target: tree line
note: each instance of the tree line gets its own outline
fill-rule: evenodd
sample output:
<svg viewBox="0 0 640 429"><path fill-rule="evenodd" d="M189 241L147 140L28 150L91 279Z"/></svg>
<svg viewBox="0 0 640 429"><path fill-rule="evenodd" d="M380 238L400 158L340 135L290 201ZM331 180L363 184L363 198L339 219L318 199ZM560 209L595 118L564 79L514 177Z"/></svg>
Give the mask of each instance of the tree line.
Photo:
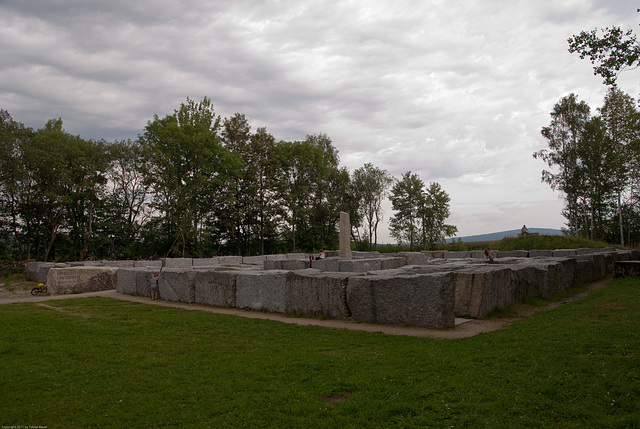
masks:
<svg viewBox="0 0 640 429"><path fill-rule="evenodd" d="M562 98L552 109L550 124L540 131L548 143L548 148L534 153L533 157L543 159L552 170L542 170L542 180L555 189L562 191L565 199L565 207L562 213L567 220L567 233L593 239L625 245L639 245L640 237L640 114L636 100L616 87L616 82L620 73L640 67L640 44L633 30L614 27L581 32L568 39L569 51L591 61L595 75L601 76L608 90L602 106L596 109L596 114L592 116L590 106L572 93Z"/></svg>
<svg viewBox="0 0 640 429"><path fill-rule="evenodd" d="M351 173L340 165L338 151L326 134L308 135L301 141L277 141L264 127L253 130L243 113L224 119L215 113L211 100L206 97L198 102L188 98L174 113L161 117L155 114L137 138L110 142L103 140L86 140L64 131L62 119L51 119L41 128L34 130L14 120L7 111L0 109L0 256L5 259L28 260L142 259L164 257L209 257L219 255L258 255L338 247L339 212L350 212L353 240L360 250L374 249L378 242L378 228L383 217L382 202L387 196L393 200L392 234L400 242L409 242L412 248L433 248L456 228L443 223L449 215L449 197L436 182L427 187L416 175L409 172L397 180L386 171L368 163ZM411 208L403 205L402 198L412 198ZM410 190L403 187L410 177L412 182Z"/></svg>
<svg viewBox="0 0 640 429"><path fill-rule="evenodd" d="M567 221L567 232L572 235L613 243L632 245L640 242L640 114L635 100L614 86L609 88L602 105L592 116L590 106L572 93L562 98L554 107L551 113L551 123L540 130L549 147L534 153L533 157L543 159L552 170L543 170L541 179L555 189L562 191L565 199L565 207L562 213Z"/></svg>

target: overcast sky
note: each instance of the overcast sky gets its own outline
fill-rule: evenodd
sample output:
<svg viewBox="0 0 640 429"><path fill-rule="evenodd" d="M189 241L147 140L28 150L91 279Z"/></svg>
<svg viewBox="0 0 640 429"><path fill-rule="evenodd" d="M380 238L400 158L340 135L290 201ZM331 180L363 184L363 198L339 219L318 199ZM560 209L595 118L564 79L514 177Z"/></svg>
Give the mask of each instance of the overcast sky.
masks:
<svg viewBox="0 0 640 429"><path fill-rule="evenodd" d="M567 39L583 30L616 25L639 32L638 0L485 0L481 1L405 0L300 1L144 0L0 0L0 104L15 120L40 129L48 119L62 117L66 131L87 139L135 139L154 115L167 116L189 97L198 101L207 95L222 118L243 112L254 128L265 127L278 140L302 140L308 134L327 133L340 153L341 163L352 172L368 161L397 177L408 171L417 173L425 183L439 182L451 198L451 224L457 225L461 236L529 227L560 228L564 225L561 196L539 180L545 164L532 158L532 153L547 146L539 131L549 123L553 105L571 92L591 105L593 113L601 104L607 89L593 72L590 63L567 51ZM640 71L623 73L618 86L636 99L640 91ZM379 242L391 242L386 225L379 232ZM387 203L385 221L394 213Z"/></svg>

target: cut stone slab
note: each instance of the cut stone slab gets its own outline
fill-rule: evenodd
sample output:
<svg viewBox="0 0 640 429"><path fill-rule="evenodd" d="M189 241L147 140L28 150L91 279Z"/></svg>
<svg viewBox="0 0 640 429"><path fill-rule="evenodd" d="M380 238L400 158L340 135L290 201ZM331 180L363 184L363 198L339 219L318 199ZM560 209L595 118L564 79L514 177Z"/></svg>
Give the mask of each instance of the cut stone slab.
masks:
<svg viewBox="0 0 640 429"><path fill-rule="evenodd" d="M149 268L153 270L159 271L161 270L163 266L163 262L160 260L141 260L139 261L134 261L134 267L137 268Z"/></svg>
<svg viewBox="0 0 640 429"><path fill-rule="evenodd" d="M196 270L195 274L194 285L195 290L194 303L224 307L236 307L236 297L237 279L240 271Z"/></svg>
<svg viewBox="0 0 640 429"><path fill-rule="evenodd" d="M537 257L552 257L553 255L553 251L551 250L529 250L529 256L530 258Z"/></svg>
<svg viewBox="0 0 640 429"><path fill-rule="evenodd" d="M380 259L380 269L383 270L396 269L408 264L407 261L404 257L386 257Z"/></svg>
<svg viewBox="0 0 640 429"><path fill-rule="evenodd" d="M454 310L455 296L455 285L453 273L442 273L407 275L386 275L382 272L371 275L350 277L347 289L347 302L353 318L362 322L396 324L440 329L454 326L455 320Z"/></svg>
<svg viewBox="0 0 640 429"><path fill-rule="evenodd" d="M150 285L149 280L151 272L157 275L160 269L154 269L147 267L135 267L133 268L119 268L117 272L117 291L124 294L145 296L150 298Z"/></svg>
<svg viewBox="0 0 640 429"><path fill-rule="evenodd" d="M327 271L336 272L340 271L340 258L326 258L321 260L312 260L312 268L317 269L323 271Z"/></svg>
<svg viewBox="0 0 640 429"><path fill-rule="evenodd" d="M505 258L509 257L518 258L525 258L529 257L529 252L525 250L514 250L510 251L502 251L495 255L494 256L494 257Z"/></svg>
<svg viewBox="0 0 640 429"><path fill-rule="evenodd" d="M469 251L448 251L444 253L444 258L447 259L471 258L471 252Z"/></svg>
<svg viewBox="0 0 640 429"><path fill-rule="evenodd" d="M406 265L422 265L427 264L433 259L432 254L427 253L423 252L399 252L396 254L400 257L405 258L406 262Z"/></svg>
<svg viewBox="0 0 640 429"><path fill-rule="evenodd" d="M166 258L164 261L164 267L169 268L188 268L193 266L193 259L191 258Z"/></svg>
<svg viewBox="0 0 640 429"><path fill-rule="evenodd" d="M297 260L289 260L277 261L271 261L274 262L279 262L280 264L279 269L286 270L298 270L302 269L309 268L309 260ZM267 262L265 260L265 265Z"/></svg>
<svg viewBox="0 0 640 429"><path fill-rule="evenodd" d="M512 286L512 277L510 268L497 265L480 265L476 267L464 270L455 273L455 315L460 316L465 316L477 318L484 317L496 309L505 307L517 301L517 293Z"/></svg>
<svg viewBox="0 0 640 429"><path fill-rule="evenodd" d="M164 300L180 302L195 303L195 277L197 272L192 269L180 268L164 268L161 272L159 278L159 298Z"/></svg>
<svg viewBox="0 0 640 429"><path fill-rule="evenodd" d="M340 259L340 265L339 272L362 272L375 271L380 270L381 266L381 261L380 257L375 259Z"/></svg>
<svg viewBox="0 0 640 429"><path fill-rule="evenodd" d="M193 267L199 268L202 267L207 267L216 266L220 264L220 261L218 257L214 257L212 258L197 258L193 259Z"/></svg>
<svg viewBox="0 0 640 429"><path fill-rule="evenodd" d="M38 282L43 283L47 282L48 271L52 268L65 268L70 266L64 263L44 262L28 262L26 267L27 273L28 278L34 281Z"/></svg>
<svg viewBox="0 0 640 429"><path fill-rule="evenodd" d="M346 291L349 278L355 275L350 273L324 272L313 269L293 271L287 274L286 289L286 312L307 315L323 315L333 318L349 318L350 312L347 303Z"/></svg>
<svg viewBox="0 0 640 429"><path fill-rule="evenodd" d="M118 268L112 267L91 267L83 266L81 267L57 268L49 268L47 279L47 287L50 294L56 295L76 293L93 292L116 289L117 283L117 274Z"/></svg>
<svg viewBox="0 0 640 429"><path fill-rule="evenodd" d="M266 272L243 272L238 274L236 290L236 306L239 308L245 308L255 310L264 310L272 312L284 313L286 306L287 275L290 271L277 270Z"/></svg>

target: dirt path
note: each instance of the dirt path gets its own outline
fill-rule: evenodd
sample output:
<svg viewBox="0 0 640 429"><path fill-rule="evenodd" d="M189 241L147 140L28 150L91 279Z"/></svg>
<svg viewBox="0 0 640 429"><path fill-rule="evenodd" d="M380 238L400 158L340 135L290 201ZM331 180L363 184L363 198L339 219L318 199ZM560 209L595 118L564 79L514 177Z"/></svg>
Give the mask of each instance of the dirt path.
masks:
<svg viewBox="0 0 640 429"><path fill-rule="evenodd" d="M612 278L608 277L599 281L588 284L583 291L567 299L553 303L544 307L538 307L520 311L516 317L496 319L456 319L456 327L442 330L414 327L364 323L345 320L326 320L292 317L288 317L282 314L229 308L215 307L197 304L192 304L159 300L153 301L148 298L117 293L115 290L79 294L35 297L23 294L20 296L8 298L6 293L0 300L0 305L22 302L30 302L39 303L45 301L101 296L120 300L188 310L194 310L220 314L276 321L304 326L317 326L335 329L345 329L372 332L379 332L390 335L400 335L441 339L451 339L466 338L504 328L525 317L540 311L548 310L584 297L598 289L604 288Z"/></svg>

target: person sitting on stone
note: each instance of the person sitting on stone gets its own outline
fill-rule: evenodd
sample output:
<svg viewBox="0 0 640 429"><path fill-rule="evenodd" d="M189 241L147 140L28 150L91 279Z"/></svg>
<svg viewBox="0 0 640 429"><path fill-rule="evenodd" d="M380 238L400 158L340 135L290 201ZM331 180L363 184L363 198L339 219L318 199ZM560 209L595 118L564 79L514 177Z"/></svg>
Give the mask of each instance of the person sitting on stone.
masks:
<svg viewBox="0 0 640 429"><path fill-rule="evenodd" d="M321 250L320 248L318 256L314 259L319 260L325 259L325 254L322 248Z"/></svg>
<svg viewBox="0 0 640 429"><path fill-rule="evenodd" d="M521 235L524 236L528 234L529 232L526 226L527 225L523 225L523 227L521 229Z"/></svg>
<svg viewBox="0 0 640 429"><path fill-rule="evenodd" d="M485 263L489 263L493 262L493 258L492 251L490 247L488 247L488 248L484 250L484 259Z"/></svg>

